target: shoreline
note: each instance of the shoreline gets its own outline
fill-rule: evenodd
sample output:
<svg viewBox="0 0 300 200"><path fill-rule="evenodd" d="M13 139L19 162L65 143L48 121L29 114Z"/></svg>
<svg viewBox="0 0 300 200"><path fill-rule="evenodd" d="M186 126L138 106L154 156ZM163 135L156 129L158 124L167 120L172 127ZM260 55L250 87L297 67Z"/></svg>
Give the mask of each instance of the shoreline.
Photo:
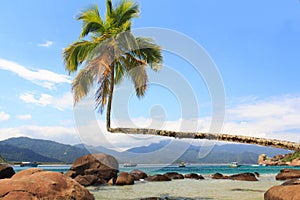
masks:
<svg viewBox="0 0 300 200"><path fill-rule="evenodd" d="M113 199L118 200L131 199L137 199L153 197L168 198L182 200L186 199L191 200L216 199L221 200L229 200L233 199L248 200L262 200L265 192L271 187L276 185L280 185L283 181L276 181L274 176L268 175L262 175L259 181L253 182L218 179L214 179L208 178L204 180L182 179L174 180L166 182L143 182L137 181L134 185L120 186L110 186L110 185L94 187L88 187L89 191L95 196L95 199Z"/></svg>

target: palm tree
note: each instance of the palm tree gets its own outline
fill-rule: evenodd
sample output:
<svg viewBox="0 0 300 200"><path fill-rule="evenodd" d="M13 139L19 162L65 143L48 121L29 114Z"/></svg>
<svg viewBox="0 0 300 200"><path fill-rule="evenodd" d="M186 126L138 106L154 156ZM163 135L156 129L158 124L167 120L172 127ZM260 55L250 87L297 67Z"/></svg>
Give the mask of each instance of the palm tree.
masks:
<svg viewBox="0 0 300 200"><path fill-rule="evenodd" d="M82 29L80 35L79 40L69 45L63 52L66 69L69 73L73 73L77 71L79 66L83 66L75 78L72 84L72 88L74 95L75 104L87 94L92 86L95 82L98 86L95 96L96 108L102 113L107 103L106 126L108 131L112 131L110 117L114 87L115 84L119 84L125 75L129 75L133 82L135 87L136 95L139 97L143 97L147 88L148 77L147 79L146 67L149 66L155 71L160 70L162 59L161 48L148 38L138 37L134 37L131 31L131 20L139 15L138 5L131 1L121 1L114 7L111 0L107 0L106 5L106 14L104 22L99 13L97 4L83 11L76 20L82 20Z"/></svg>
<svg viewBox="0 0 300 200"><path fill-rule="evenodd" d="M78 40L68 46L63 52L66 70L70 73L75 73L79 67L82 67L73 81L72 86L75 104L89 93L91 87L96 83L98 87L95 96L96 108L102 113L107 103L106 120L106 127L108 131L130 134L148 134L180 138L217 140L269 146L294 150L300 150L300 144L293 142L226 134L217 134L194 132L178 132L165 130L125 128L111 128L111 122L110 118L113 94L115 84L119 84L124 76L127 75L131 78L134 84L137 97L142 97L146 92L148 80L146 70L147 66L156 71L160 69L162 60L161 48L148 38L136 37L131 33L131 20L139 15L138 5L130 0L123 0L113 7L111 0L106 0L106 13L104 22L99 13L98 7L95 5L83 11L76 20L82 20L82 29Z"/></svg>

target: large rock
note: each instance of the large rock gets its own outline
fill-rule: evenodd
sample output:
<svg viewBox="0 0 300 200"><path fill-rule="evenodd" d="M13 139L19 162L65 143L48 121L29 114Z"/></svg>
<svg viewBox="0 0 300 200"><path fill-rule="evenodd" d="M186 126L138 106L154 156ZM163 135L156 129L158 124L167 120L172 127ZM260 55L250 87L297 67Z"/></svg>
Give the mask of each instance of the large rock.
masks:
<svg viewBox="0 0 300 200"><path fill-rule="evenodd" d="M130 172L130 176L131 174L134 178L134 180L137 180L138 182L138 180L147 178L148 176L146 173L140 170L134 169L136 170L133 170Z"/></svg>
<svg viewBox="0 0 300 200"><path fill-rule="evenodd" d="M254 173L239 173L241 174L236 174L229 176L229 179L243 181L258 181L258 180L255 175Z"/></svg>
<svg viewBox="0 0 300 200"><path fill-rule="evenodd" d="M300 170L293 169L289 169L285 168L287 169L282 169L279 174L276 175L276 180L286 180L296 178L300 178Z"/></svg>
<svg viewBox="0 0 300 200"><path fill-rule="evenodd" d="M300 200L300 192L299 194L300 188L300 181L297 177L297 179L293 179L282 184L283 185L278 186L274 186L269 189L264 195L264 199L267 200Z"/></svg>
<svg viewBox="0 0 300 200"><path fill-rule="evenodd" d="M83 182L80 181L85 186L95 185L99 185L104 179L107 183L110 179L118 177L117 176L119 165L116 159L112 156L105 154L89 154L91 155L86 155L79 158L75 160L75 161L68 172L65 175L75 179L77 178L75 177L80 176L81 177L76 180L83 180ZM89 180L91 181L84 181L84 179ZM85 178L83 177L88 176Z"/></svg>
<svg viewBox="0 0 300 200"><path fill-rule="evenodd" d="M195 173L191 173L189 174L185 174L184 177L190 179L195 179L200 180L198 179L203 179L205 178L201 175Z"/></svg>
<svg viewBox="0 0 300 200"><path fill-rule="evenodd" d="M15 173L15 172L12 166L8 164L5 163L1 163L3 164L0 164L0 179L9 178L11 178Z"/></svg>
<svg viewBox="0 0 300 200"><path fill-rule="evenodd" d="M76 176L74 180L78 182L80 184L86 187L87 186L91 186L91 185L95 186L100 185L107 183L107 181L98 177L95 175L89 175L81 176L83 175L80 175Z"/></svg>
<svg viewBox="0 0 300 200"><path fill-rule="evenodd" d="M216 174L212 174L211 177L213 179L227 179L230 177L226 176L222 175L224 174L218 173L214 173Z"/></svg>
<svg viewBox="0 0 300 200"><path fill-rule="evenodd" d="M258 180L255 175L254 173L244 173L236 174L228 176L224 176L223 174L217 173L210 176L212 177L210 178L215 179L227 179L243 181L258 181Z"/></svg>
<svg viewBox="0 0 300 200"><path fill-rule="evenodd" d="M260 154L258 158L258 162L256 163L261 164L265 164L265 160L267 159L267 155L265 154Z"/></svg>
<svg viewBox="0 0 300 200"><path fill-rule="evenodd" d="M11 179L4 179L0 180L0 199L7 200L13 200L18 199L27 200L50 199L56 200L60 199L87 200L95 200L92 194L78 183L70 178L58 172L51 172L36 168L32 168L16 173Z"/></svg>
<svg viewBox="0 0 300 200"><path fill-rule="evenodd" d="M165 173L164 175L171 179L184 179L184 176L183 175L176 172L167 172L169 173Z"/></svg>
<svg viewBox="0 0 300 200"><path fill-rule="evenodd" d="M148 181L171 181L171 179L164 175L157 174L157 175L150 176L147 178L145 179Z"/></svg>
<svg viewBox="0 0 300 200"><path fill-rule="evenodd" d="M134 177L128 173L126 172L121 172L118 177L117 176L116 182L115 184L120 186L127 185L133 185L134 183Z"/></svg>

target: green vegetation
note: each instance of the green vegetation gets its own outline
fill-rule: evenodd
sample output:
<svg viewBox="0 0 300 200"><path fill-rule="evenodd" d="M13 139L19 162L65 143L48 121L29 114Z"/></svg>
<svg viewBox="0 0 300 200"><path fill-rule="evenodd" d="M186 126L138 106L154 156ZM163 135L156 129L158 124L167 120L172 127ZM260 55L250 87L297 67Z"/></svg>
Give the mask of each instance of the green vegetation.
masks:
<svg viewBox="0 0 300 200"><path fill-rule="evenodd" d="M0 142L0 154L7 160L11 162L31 161L32 162L37 161L35 162L68 163L73 163L75 159L81 156L85 155L90 153L86 149L74 147L75 146L61 144L56 142L45 140L32 139L24 137L17 138L12 138Z"/></svg>
<svg viewBox="0 0 300 200"><path fill-rule="evenodd" d="M7 163L7 162L0 154L0 163Z"/></svg>
<svg viewBox="0 0 300 200"><path fill-rule="evenodd" d="M72 83L72 87L75 103L88 94L92 86L96 83L98 88L95 94L96 109L102 113L107 103L106 123L107 130L111 131L110 122L110 116L114 85L119 84L125 75L131 78L134 85L137 97L142 97L147 89L148 79L146 69L147 65L156 72L161 66L162 59L161 48L148 38L140 37L135 37L131 32L132 19L138 17L139 13L138 5L130 0L123 0L113 7L111 0L106 0L106 14L104 19L100 16L97 4L83 11L76 20L82 21L82 29L78 40L68 46L63 52L65 67L69 73L75 73L81 65L83 67L76 76Z"/></svg>
<svg viewBox="0 0 300 200"><path fill-rule="evenodd" d="M295 159L298 158L300 158L300 151L297 151L292 154L286 156L282 159L280 160L283 162L290 162Z"/></svg>

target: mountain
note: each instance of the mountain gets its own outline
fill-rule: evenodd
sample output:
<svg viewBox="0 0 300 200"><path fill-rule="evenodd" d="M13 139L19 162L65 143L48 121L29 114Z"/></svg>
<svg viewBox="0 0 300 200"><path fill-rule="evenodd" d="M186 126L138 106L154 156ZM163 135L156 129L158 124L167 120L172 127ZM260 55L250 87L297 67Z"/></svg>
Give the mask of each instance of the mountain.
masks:
<svg viewBox="0 0 300 200"><path fill-rule="evenodd" d="M201 158L198 153L202 151L200 146L191 145L187 147L187 144L179 140L177 141L165 140L158 143L153 143L149 145L145 146L135 147L127 150L127 152L134 153L137 155L130 159L135 162L145 163L147 161L143 159L143 155L147 155L151 153L156 155L151 159L151 163L159 163L167 160L163 158L168 158L175 154L180 155L173 162L178 162L183 161L191 163L209 163L213 164L228 163L236 161L242 164L255 164L257 161L259 155L264 153L271 157L275 155L289 153L290 151L282 149L252 145L242 144L233 144L215 145L205 157ZM164 147L163 155L155 154L155 152L161 150L164 146L168 145L165 149ZM137 158L142 159L137 161Z"/></svg>
<svg viewBox="0 0 300 200"><path fill-rule="evenodd" d="M20 148L16 146L5 144L1 144L0 142L0 153L6 161L7 160L11 162L19 162L23 161L36 162L34 161L43 162L61 162L60 160L53 158L46 157L39 154L29 149L21 148Z"/></svg>
<svg viewBox="0 0 300 200"><path fill-rule="evenodd" d="M71 163L79 157L90 153L85 149L80 148L47 140L33 139L25 137L19 137L17 138L12 138L2 141L0 141L0 145L3 145L0 149L0 154L6 159L10 161L27 161L48 162L58 162Z"/></svg>
<svg viewBox="0 0 300 200"><path fill-rule="evenodd" d="M183 161L190 163L209 163L214 164L229 163L233 161L236 161L242 164L256 164L259 154L265 153L270 157L280 154L285 154L291 152L286 150L268 147L263 147L254 145L238 144L232 143L234 144L214 145L207 155L203 157L199 156L204 147L189 144L181 140L163 140L157 143L152 143L148 145L130 148L126 151L121 152L101 146L91 146L82 144L72 145L63 144L47 140L33 139L25 137L21 137L17 138L11 138L0 142L0 153L6 161L18 161L57 162L72 163L76 159L81 156L92 153L105 153L113 156L121 163L132 161L138 163L148 163L153 164L168 163Z"/></svg>

